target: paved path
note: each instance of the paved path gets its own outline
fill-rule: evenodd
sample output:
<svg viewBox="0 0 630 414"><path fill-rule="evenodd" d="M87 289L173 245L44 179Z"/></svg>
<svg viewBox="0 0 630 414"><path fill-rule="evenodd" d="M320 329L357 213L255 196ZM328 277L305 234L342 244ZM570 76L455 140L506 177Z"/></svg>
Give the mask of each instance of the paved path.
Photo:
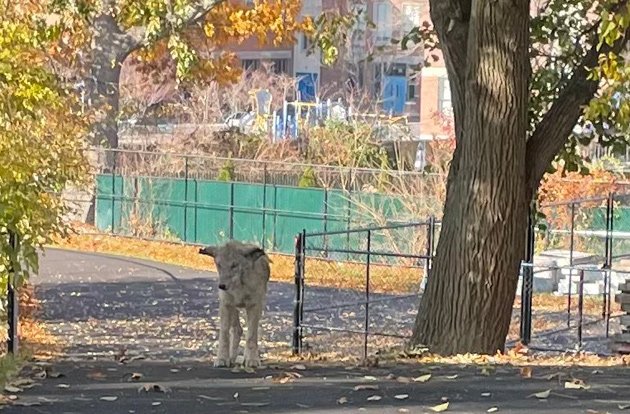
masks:
<svg viewBox="0 0 630 414"><path fill-rule="evenodd" d="M53 368L64 377L36 381L38 385L19 394L18 403L28 405L7 407L3 410L10 413L99 414L152 413L186 414L227 413L293 413L326 414L355 412L378 413L433 413L429 408L441 404L444 399L449 401L448 413L485 413L494 406L498 413L531 414L622 413L618 406L630 404L630 385L627 380L627 369L604 369L595 373L593 368L562 370L562 380L555 376L559 371L555 368L534 368L532 379L522 379L517 368L501 367L486 377L478 368L462 368L451 366L421 366L415 365L366 370L340 367L313 368L297 371L288 366L263 369L253 373L234 373L227 369L214 369L203 363L135 361L125 365L110 361L61 362ZM564 390L564 380L572 376L584 380L590 388L586 390ZM433 373L431 379L424 383L409 380L427 372ZM532 394L552 390L547 400L537 400ZM287 381L285 372L298 372L302 377ZM133 373L143 375L138 381L131 380ZM357 385L367 385L372 389L356 390ZM43 368L34 366L34 376ZM372 396L381 397L376 401L367 401ZM544 376L554 376L550 381Z"/></svg>
<svg viewBox="0 0 630 414"><path fill-rule="evenodd" d="M394 368L372 368L368 372L358 368L334 367L321 368L309 367L287 381L285 372L297 372L288 364L251 373L212 368L211 363L217 332L216 274L116 256L49 249L41 261L41 274L33 279L38 297L43 301L42 321L67 344L68 357L49 367L35 365L28 367L23 376L35 379L37 385L19 394L18 404L35 405L6 407L5 411L20 413L86 413L99 414L122 413L287 413L291 412L332 413L363 410L372 413L425 412L446 397L450 402L449 413L482 413L495 406L503 413L537 412L558 414L584 412L589 409L614 413L623 400L630 399L630 390L624 371L609 369L596 373L589 369L564 371L588 382L590 390L564 390L560 381L543 379L544 375L557 371L553 368L536 370L534 379L522 380L515 368L500 368L488 377L479 375L479 368L468 368L407 365ZM286 349L290 339L293 302L293 285L272 282L263 329L263 349L269 351ZM409 314L416 307L415 300L395 300L385 313L384 305L370 312L384 320L383 327L398 331L409 324ZM361 323L361 307L354 310L342 309L319 314L313 323ZM310 301L314 307L356 294L344 290L320 288L309 290ZM392 377L412 378L430 370L434 373L428 383L401 382ZM548 389L555 390L548 400L538 401L528 395ZM167 393L138 391L144 384L158 384ZM44 368L61 373L64 377L37 379ZM378 385L378 389L355 391L353 387L363 383ZM363 349L358 341L347 341L349 349ZM131 379L133 373L143 374L137 382ZM394 396L408 393L408 398L399 400ZM366 401L372 395L382 397L377 401ZM347 400L346 404L337 404L338 399Z"/></svg>
<svg viewBox="0 0 630 414"><path fill-rule="evenodd" d="M147 354L149 358L211 357L218 333L218 296L216 290L216 274L143 260L117 256L52 249L48 249L41 261L40 274L32 279L38 297L43 303L42 319L50 331L64 337L69 347L68 353L77 356L111 355L122 348ZM287 350L291 342L294 294L294 285L271 282L269 288L267 306L262 323L262 349L269 351ZM370 305L370 329L392 334L409 333L417 305L417 297L398 298L388 295L372 295L374 299L393 299ZM364 325L364 305L357 304L353 306L306 313L305 322L314 325L322 325L362 330ZM332 288L310 287L305 294L307 307L322 307L341 302L355 302L364 299L363 292ZM360 354L363 349L356 335L344 351ZM307 342L314 347L324 343L328 337L324 335L315 339L307 337ZM382 341L376 341L374 346L383 345ZM388 343L402 342L399 338Z"/></svg>

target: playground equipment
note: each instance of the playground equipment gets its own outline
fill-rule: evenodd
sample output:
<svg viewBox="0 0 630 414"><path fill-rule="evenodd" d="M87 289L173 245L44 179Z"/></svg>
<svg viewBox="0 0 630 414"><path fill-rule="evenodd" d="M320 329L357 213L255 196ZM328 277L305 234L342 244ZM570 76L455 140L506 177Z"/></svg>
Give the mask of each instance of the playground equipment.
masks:
<svg viewBox="0 0 630 414"><path fill-rule="evenodd" d="M401 123L406 124L407 120L406 116L393 116L391 112L389 114L353 113L352 107L347 108L340 99L334 102L330 99L323 101L316 97L314 101L283 101L282 108L275 111L271 110L273 97L268 89L252 89L249 93L251 98L254 118L252 129L257 132L270 134L273 141L288 139L297 139L301 129L317 125L329 120L340 122L368 122L377 126L384 126Z"/></svg>
<svg viewBox="0 0 630 414"><path fill-rule="evenodd" d="M272 94L266 89L252 89L249 93L252 99L255 117L254 124L254 129L259 132L267 132L268 129L269 120L271 113Z"/></svg>

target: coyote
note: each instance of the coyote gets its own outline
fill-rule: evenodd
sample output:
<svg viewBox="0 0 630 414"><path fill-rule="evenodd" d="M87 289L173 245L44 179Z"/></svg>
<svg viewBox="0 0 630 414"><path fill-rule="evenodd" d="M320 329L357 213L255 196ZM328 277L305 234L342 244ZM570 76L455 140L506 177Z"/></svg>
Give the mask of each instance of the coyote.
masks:
<svg viewBox="0 0 630 414"><path fill-rule="evenodd" d="M266 303L267 286L270 275L270 260L262 248L251 244L246 244L236 241L231 241L222 246L210 246L200 249L198 253L213 257L219 274L219 292L220 306L219 310L220 324L218 354L214 364L215 367L229 367L235 363L240 342L243 331L239 318L239 308L245 308L247 317L246 344L244 354L244 366L249 367L256 367L260 365L258 346L258 328L263 309Z"/></svg>

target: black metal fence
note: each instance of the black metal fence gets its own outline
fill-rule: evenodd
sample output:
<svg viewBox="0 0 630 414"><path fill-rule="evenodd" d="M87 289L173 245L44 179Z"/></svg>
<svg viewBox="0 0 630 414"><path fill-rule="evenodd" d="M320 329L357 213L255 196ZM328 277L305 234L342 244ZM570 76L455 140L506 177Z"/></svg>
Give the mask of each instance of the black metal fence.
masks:
<svg viewBox="0 0 630 414"><path fill-rule="evenodd" d="M412 325L408 315L415 314L422 282L430 270L438 223L433 217L426 221L347 230L312 233L303 232L296 237L295 254L295 295L293 340L292 347L295 354L314 348L318 339L329 348L331 341L330 335L342 335L345 341L335 340L336 350L344 354L356 350L356 344L361 342L364 358L368 355L370 345L386 347L394 341L410 337ZM323 336L309 337L314 332L329 334ZM370 338L382 338L380 342L371 342ZM354 349L343 349L344 343ZM334 247L344 244L344 248Z"/></svg>
<svg viewBox="0 0 630 414"><path fill-rule="evenodd" d="M8 261L10 266L6 269L7 281L7 289L6 306L7 312L6 316L7 320L7 352L15 355L18 351L19 340L18 335L19 309L18 281L16 275L16 270L13 262L13 258L19 255L15 253L19 251L19 238L13 231L9 231L2 236L7 237L7 248L12 250L12 254L7 254L12 258Z"/></svg>
<svg viewBox="0 0 630 414"><path fill-rule="evenodd" d="M431 219L420 222L315 233L303 232L297 235L295 247L295 292L292 348L296 355L320 346L328 350L335 349L346 354L360 348L364 357L368 356L370 348L386 347L410 336L421 293L421 282L429 274L436 238L437 220ZM618 260L630 256L630 246L624 238L630 238L630 195L607 194L607 196L545 205L541 208L547 213L543 223L530 218L526 254L521 267L520 296L514 311L512 323L519 330L507 343L523 342L533 349L563 351L571 349L607 353L606 339L616 327L614 310L612 305L620 278L630 274L630 261L626 270ZM559 213L559 209L566 209L568 215ZM352 349L341 349L348 344ZM629 227L625 232L626 219Z"/></svg>
<svg viewBox="0 0 630 414"><path fill-rule="evenodd" d="M561 351L569 349L586 349L600 353L608 353L605 339L609 337L612 329L617 329L612 303L620 280L630 275L630 263L626 264L621 259L630 256L630 195L610 193L605 196L548 204L540 207L544 218L537 222L530 221L526 256L522 266L520 325L520 341L534 349ZM551 309L563 300L565 300L565 309ZM534 261L534 251L540 252ZM548 296L551 291L556 298Z"/></svg>

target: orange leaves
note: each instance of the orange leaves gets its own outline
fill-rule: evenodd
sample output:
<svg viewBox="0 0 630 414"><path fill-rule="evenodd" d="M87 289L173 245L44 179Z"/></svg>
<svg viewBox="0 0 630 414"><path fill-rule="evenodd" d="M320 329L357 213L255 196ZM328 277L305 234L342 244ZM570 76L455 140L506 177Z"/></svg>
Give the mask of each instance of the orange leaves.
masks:
<svg viewBox="0 0 630 414"><path fill-rule="evenodd" d="M589 175L583 175L578 172L567 172L560 169L552 174L547 174L544 178L541 184L539 194L539 199L541 203L548 203L600 196L605 195L611 191L615 191L619 178L617 174L600 168L591 168Z"/></svg>
<svg viewBox="0 0 630 414"><path fill-rule="evenodd" d="M243 1L231 0L222 3L211 10L206 16L204 27L205 35L211 40L214 47L218 47L228 43L240 43L250 38L257 38L261 44L272 44L277 45L287 42L293 41L294 35L298 32L311 32L313 27L311 18L299 18L302 2L298 0L286 0L256 1L253 6L247 6Z"/></svg>

